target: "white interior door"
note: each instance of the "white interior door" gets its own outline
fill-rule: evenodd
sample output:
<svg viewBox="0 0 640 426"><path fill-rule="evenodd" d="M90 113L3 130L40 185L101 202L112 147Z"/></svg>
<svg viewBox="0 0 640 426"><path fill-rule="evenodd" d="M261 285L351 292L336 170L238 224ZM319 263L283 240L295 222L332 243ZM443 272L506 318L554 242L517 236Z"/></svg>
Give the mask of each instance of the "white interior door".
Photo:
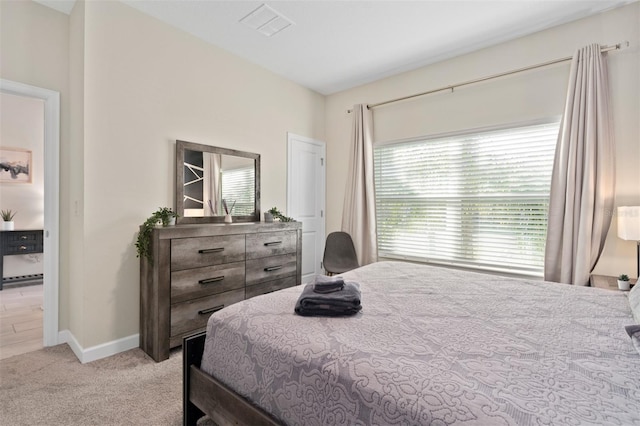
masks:
<svg viewBox="0 0 640 426"><path fill-rule="evenodd" d="M287 197L288 215L298 221L302 222L302 282L306 283L312 280L315 275L322 273L322 262L325 238L325 220L324 216L325 206L325 158L326 146L324 142L288 133L288 154Z"/></svg>

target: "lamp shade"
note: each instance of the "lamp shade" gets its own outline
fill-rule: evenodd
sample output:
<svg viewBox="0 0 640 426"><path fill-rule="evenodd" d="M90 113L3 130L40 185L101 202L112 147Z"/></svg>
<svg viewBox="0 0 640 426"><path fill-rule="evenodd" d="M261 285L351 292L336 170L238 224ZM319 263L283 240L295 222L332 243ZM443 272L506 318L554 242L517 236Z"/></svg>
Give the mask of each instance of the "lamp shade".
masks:
<svg viewBox="0 0 640 426"><path fill-rule="evenodd" d="M618 209L618 237L625 240L640 241L640 206L620 206Z"/></svg>

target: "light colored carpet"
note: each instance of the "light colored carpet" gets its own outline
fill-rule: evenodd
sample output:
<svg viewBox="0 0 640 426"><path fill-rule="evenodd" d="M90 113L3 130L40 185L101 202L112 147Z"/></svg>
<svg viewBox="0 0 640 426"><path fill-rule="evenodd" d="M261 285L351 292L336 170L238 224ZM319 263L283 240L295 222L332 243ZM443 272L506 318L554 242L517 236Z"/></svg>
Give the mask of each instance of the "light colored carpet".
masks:
<svg viewBox="0 0 640 426"><path fill-rule="evenodd" d="M157 364L140 349L134 349L84 365L80 363L67 345L63 344L16 356L0 361L0 425L182 425L182 355L180 350L172 351L170 359ZM207 421L198 424L212 424Z"/></svg>

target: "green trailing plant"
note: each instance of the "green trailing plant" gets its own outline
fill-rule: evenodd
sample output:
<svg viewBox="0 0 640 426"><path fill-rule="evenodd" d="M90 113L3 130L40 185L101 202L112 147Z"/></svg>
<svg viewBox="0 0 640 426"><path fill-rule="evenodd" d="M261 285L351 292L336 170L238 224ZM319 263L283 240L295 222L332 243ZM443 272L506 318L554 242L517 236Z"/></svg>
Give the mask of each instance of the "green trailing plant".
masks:
<svg viewBox="0 0 640 426"><path fill-rule="evenodd" d="M158 219L162 222L163 226L168 226L171 219L172 218L176 218L180 216L177 213L173 212L171 208L166 207L162 207L154 213L158 216Z"/></svg>
<svg viewBox="0 0 640 426"><path fill-rule="evenodd" d="M8 222L12 221L14 216L15 216L16 212L11 211L13 210L7 209L9 210L1 210L0 212L0 216L1 216L3 221Z"/></svg>
<svg viewBox="0 0 640 426"><path fill-rule="evenodd" d="M274 218L279 220L282 222L292 222L296 221L292 218L284 215L276 208L278 207L274 207L267 211L271 213Z"/></svg>
<svg viewBox="0 0 640 426"><path fill-rule="evenodd" d="M148 218L145 221L141 226L135 245L137 250L137 257L143 257L147 259L151 262L153 261L150 249L150 240L152 231L160 222L164 226L168 225L171 218L174 217L176 218L180 216L167 207L161 207Z"/></svg>
<svg viewBox="0 0 640 426"><path fill-rule="evenodd" d="M623 281L629 281L629 276L626 274L622 274L618 276L618 280Z"/></svg>

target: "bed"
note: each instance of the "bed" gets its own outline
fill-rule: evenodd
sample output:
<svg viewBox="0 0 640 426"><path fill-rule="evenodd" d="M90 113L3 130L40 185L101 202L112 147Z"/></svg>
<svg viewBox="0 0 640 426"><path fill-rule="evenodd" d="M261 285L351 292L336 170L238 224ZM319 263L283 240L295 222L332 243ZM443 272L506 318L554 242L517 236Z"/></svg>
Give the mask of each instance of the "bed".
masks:
<svg viewBox="0 0 640 426"><path fill-rule="evenodd" d="M211 315L206 334L185 341L185 423L194 425L199 416L207 413L217 424L360 425L518 425L573 424L586 425L640 425L640 354L624 327L640 323L640 290L636 287L630 293L495 276L399 262L380 262L343 274L345 279L360 282L363 309L357 316L338 318L300 317L292 312L302 287L295 287L243 301Z"/></svg>

